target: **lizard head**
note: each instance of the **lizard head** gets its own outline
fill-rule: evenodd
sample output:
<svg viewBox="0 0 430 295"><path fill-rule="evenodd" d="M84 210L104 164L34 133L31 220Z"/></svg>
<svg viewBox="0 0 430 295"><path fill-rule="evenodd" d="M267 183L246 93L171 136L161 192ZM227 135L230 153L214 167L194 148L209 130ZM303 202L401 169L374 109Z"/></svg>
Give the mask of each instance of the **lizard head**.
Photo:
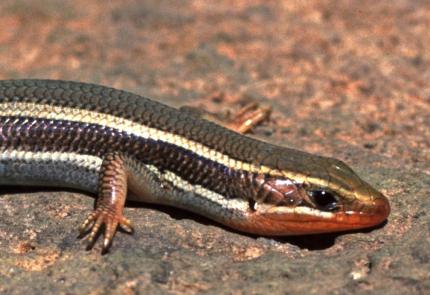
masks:
<svg viewBox="0 0 430 295"><path fill-rule="evenodd" d="M390 206L386 197L360 178L354 171L341 161L334 159L302 153L304 157L299 162L292 158L285 160L278 159L274 170L269 170L264 174L257 174L253 180L253 189L254 193L248 216L249 222L239 225L244 230L258 234L273 235L298 235L353 230L375 226L385 221L390 212Z"/></svg>

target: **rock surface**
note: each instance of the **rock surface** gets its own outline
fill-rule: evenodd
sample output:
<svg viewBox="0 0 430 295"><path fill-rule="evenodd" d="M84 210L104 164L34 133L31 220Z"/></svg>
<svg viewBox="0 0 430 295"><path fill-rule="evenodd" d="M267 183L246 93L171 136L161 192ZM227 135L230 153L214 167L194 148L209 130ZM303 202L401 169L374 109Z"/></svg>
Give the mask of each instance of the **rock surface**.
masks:
<svg viewBox="0 0 430 295"><path fill-rule="evenodd" d="M2 188L0 200L0 293L5 294L135 294L352 294L430 294L430 4L426 1L208 1L72 1L50 0L16 1L6 0L0 2L0 79L21 78L46 78L87 81L129 90L176 106L195 105L212 111L234 109L250 100L274 107L272 121L256 130L255 136L264 140L342 159L349 164L363 177L389 197L393 210L386 225L376 229L354 233L276 239L250 236L233 232L198 216L174 209L130 204L125 213L135 224L135 235L118 233L110 254L101 257L98 246L92 251L85 251L85 242L77 239L77 227L92 208L94 199L82 193L43 189Z"/></svg>

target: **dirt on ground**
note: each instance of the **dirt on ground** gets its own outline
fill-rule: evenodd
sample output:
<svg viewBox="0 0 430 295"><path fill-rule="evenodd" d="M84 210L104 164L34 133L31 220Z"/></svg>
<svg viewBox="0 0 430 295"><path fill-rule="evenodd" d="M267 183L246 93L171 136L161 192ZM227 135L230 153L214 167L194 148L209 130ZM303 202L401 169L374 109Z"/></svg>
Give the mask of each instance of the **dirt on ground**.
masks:
<svg viewBox="0 0 430 295"><path fill-rule="evenodd" d="M272 107L274 111L270 122L256 129L253 136L277 144L341 159L389 198L393 210L387 222L378 228L350 233L278 238L258 237L237 233L201 217L173 208L129 204L124 214L134 222L135 234L118 233L109 254L100 256L100 243L91 251L85 251L85 241L77 239L77 228L93 207L94 198L83 193L43 188L3 187L0 199L0 293L7 294L353 294L430 294L430 2L423 1L119 1L4 0L0 2L0 79L25 78L46 78L91 82L128 90L175 106L190 105L213 111L234 110L251 101Z"/></svg>

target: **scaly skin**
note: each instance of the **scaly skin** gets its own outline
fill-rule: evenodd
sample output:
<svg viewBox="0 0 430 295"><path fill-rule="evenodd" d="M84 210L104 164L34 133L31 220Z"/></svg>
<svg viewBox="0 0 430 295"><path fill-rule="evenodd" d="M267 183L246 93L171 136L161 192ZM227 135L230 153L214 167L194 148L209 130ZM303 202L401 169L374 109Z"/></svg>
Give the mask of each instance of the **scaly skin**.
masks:
<svg viewBox="0 0 430 295"><path fill-rule="evenodd" d="M250 138L201 118L134 94L101 86L74 82L43 80L0 81L0 148L2 156L0 162L0 184L72 187L99 194L96 211L89 216L81 228L82 233L90 231L90 244L92 244L101 226L105 225L104 251L108 250L118 224L131 231L131 223L122 214L126 197L139 201L180 207L206 216L235 229L263 235L292 235L339 231L370 227L383 222L390 213L389 201L380 193L358 177L347 165L340 161L274 145ZM248 131L253 118L242 114L246 119L245 126L235 125L236 131ZM265 115L253 109L258 121Z"/></svg>

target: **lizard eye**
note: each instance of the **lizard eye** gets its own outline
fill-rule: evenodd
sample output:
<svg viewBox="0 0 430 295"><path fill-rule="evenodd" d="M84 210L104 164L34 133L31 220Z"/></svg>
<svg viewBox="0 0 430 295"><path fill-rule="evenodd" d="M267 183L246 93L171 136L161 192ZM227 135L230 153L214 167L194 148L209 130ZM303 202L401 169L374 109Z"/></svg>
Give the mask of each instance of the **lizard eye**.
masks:
<svg viewBox="0 0 430 295"><path fill-rule="evenodd" d="M308 194L311 199L318 208L319 209L325 211L335 211L338 207L338 201L334 194L334 193L331 192L326 190L311 190L313 191L308 191Z"/></svg>

